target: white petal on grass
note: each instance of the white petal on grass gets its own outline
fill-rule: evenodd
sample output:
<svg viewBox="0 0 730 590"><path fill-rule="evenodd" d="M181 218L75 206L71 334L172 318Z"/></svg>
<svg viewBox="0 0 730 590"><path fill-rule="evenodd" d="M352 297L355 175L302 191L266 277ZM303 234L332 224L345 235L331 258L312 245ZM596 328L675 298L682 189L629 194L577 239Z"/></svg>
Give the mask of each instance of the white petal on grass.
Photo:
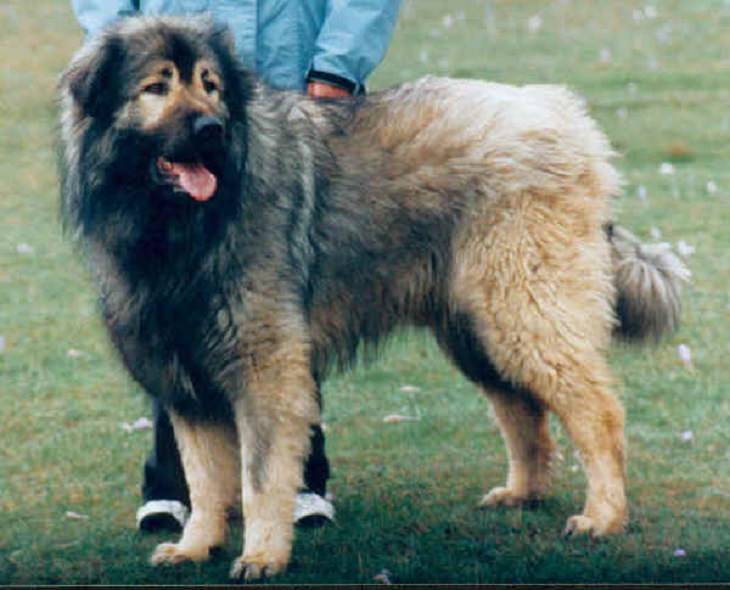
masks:
<svg viewBox="0 0 730 590"><path fill-rule="evenodd" d="M150 429L154 426L150 420L146 417L140 417L132 424L133 428L137 430Z"/></svg>
<svg viewBox="0 0 730 590"><path fill-rule="evenodd" d="M644 15L647 19L653 19L657 18L658 14L656 7L652 5L647 5L644 9L643 11Z"/></svg>
<svg viewBox="0 0 730 590"><path fill-rule="evenodd" d="M392 574L389 570L384 568L377 574L372 578L375 582L386 585L391 585L392 583L391 578Z"/></svg>
<svg viewBox="0 0 730 590"><path fill-rule="evenodd" d="M694 440L694 436L692 431L688 430L681 433L681 437L682 441L687 442L691 442Z"/></svg>
<svg viewBox="0 0 730 590"><path fill-rule="evenodd" d="M696 250L694 246L689 245L686 241L680 239L677 243L677 251L681 256L686 257L690 256L695 253Z"/></svg>
<svg viewBox="0 0 730 590"><path fill-rule="evenodd" d="M68 349L66 354L70 358L81 358L87 356L87 354L77 349L71 348L69 349Z"/></svg>
<svg viewBox="0 0 730 590"><path fill-rule="evenodd" d="M535 14L528 19L527 24L527 28L529 32L534 33L538 32L542 27L543 22L542 18L539 14Z"/></svg>
<svg viewBox="0 0 730 590"><path fill-rule="evenodd" d="M121 427L125 432L130 433L141 430L145 430L153 428L153 424L147 417L141 417L131 423L125 422L121 423Z"/></svg>
<svg viewBox="0 0 730 590"><path fill-rule="evenodd" d="M416 393L421 391L421 388L413 385L407 384L405 385L404 385L399 388L401 392L408 393Z"/></svg>
<svg viewBox="0 0 730 590"><path fill-rule="evenodd" d="M659 43L665 44L670 43L673 29L672 28L672 24L668 23L663 26L658 28L655 33L655 37Z"/></svg>
<svg viewBox="0 0 730 590"><path fill-rule="evenodd" d="M642 201L646 201L648 196L648 193L646 187L640 184L637 188L637 195L638 199Z"/></svg>
<svg viewBox="0 0 730 590"><path fill-rule="evenodd" d="M660 229L656 227L651 227L650 231L650 235L652 239L657 240L661 239L662 235L662 233Z"/></svg>
<svg viewBox="0 0 730 590"><path fill-rule="evenodd" d="M442 25L444 28L449 29L453 26L455 21L454 17L450 14L446 14L442 19Z"/></svg>
<svg viewBox="0 0 730 590"><path fill-rule="evenodd" d="M599 61L602 63L609 63L612 59L612 54L610 49L606 48L602 48L599 53Z"/></svg>
<svg viewBox="0 0 730 590"><path fill-rule="evenodd" d="M682 363L688 370L693 368L692 354L690 348L685 344L679 344L677 348L677 354L679 359Z"/></svg>
<svg viewBox="0 0 730 590"><path fill-rule="evenodd" d="M66 518L73 520L88 520L90 517L87 515L82 514L72 511L67 511L65 514Z"/></svg>
<svg viewBox="0 0 730 590"><path fill-rule="evenodd" d="M718 190L718 185L712 180L708 180L705 187L708 194L715 194Z"/></svg>
<svg viewBox="0 0 730 590"><path fill-rule="evenodd" d="M384 417L383 420L384 423L390 423L388 424L414 421L418 421L421 419L416 416L411 416L396 414L392 414Z"/></svg>
<svg viewBox="0 0 730 590"><path fill-rule="evenodd" d="M677 548L673 553L673 556L676 557L686 557L686 552L685 550L681 548Z"/></svg>
<svg viewBox="0 0 730 590"><path fill-rule="evenodd" d="M34 250L34 248L30 245L26 243L19 243L16 247L16 252L19 254L25 254L23 255L33 254Z"/></svg>
<svg viewBox="0 0 730 590"><path fill-rule="evenodd" d="M675 174L675 168L673 164L666 162L664 162L660 165L659 172L662 175L669 176Z"/></svg>
<svg viewBox="0 0 730 590"><path fill-rule="evenodd" d="M0 353L2 353L5 351L6 345L6 340L4 336L0 335Z"/></svg>

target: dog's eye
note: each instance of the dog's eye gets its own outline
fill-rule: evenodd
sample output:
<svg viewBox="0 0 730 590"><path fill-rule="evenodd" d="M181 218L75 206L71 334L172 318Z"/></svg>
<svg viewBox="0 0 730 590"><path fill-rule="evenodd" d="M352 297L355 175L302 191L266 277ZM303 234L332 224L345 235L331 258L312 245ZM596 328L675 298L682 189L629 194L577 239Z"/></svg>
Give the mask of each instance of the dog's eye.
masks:
<svg viewBox="0 0 730 590"><path fill-rule="evenodd" d="M217 84L214 82L210 80L203 80L203 87L206 93L211 94L219 90Z"/></svg>
<svg viewBox="0 0 730 590"><path fill-rule="evenodd" d="M168 85L163 82L156 82L147 85L143 87L142 92L148 94L161 95L165 95L168 91Z"/></svg>

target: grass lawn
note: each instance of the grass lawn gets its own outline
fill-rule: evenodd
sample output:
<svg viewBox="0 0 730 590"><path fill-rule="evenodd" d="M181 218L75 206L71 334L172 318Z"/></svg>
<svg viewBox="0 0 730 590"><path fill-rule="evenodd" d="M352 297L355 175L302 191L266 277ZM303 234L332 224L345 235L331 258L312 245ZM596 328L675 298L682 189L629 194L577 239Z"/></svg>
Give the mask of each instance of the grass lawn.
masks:
<svg viewBox="0 0 730 590"><path fill-rule="evenodd" d="M486 402L441 356L434 344L420 333L398 336L379 363L330 380L325 389L328 448L335 472L330 487L336 498L337 524L318 531L298 532L291 569L277 582L368 583L385 568L395 582L730 582L730 339L730 93L730 3L726 0L679 0L588 2L577 0L407 0L390 54L371 82L373 89L432 72L515 83L548 82L568 84L586 97L591 109L623 156L619 163L626 180L626 192L617 204L617 219L643 237L684 243L695 279L685 295L684 324L678 333L654 348L614 347L611 364L621 378L628 419L630 527L624 536L600 542L559 537L565 519L583 506L584 478L562 429L553 424L561 454L555 468L553 493L539 510L475 511L480 494L503 481L507 460ZM0 463L0 584L226 583L229 563L241 547L237 527L223 557L202 565L155 571L145 560L163 536L140 536L133 527L143 460L150 446L150 431L127 433L120 424L149 414L148 401L120 368L99 325L91 282L58 228L54 143L56 119L55 79L82 38L65 0L0 0ZM420 416L420 420L386 425L382 417L394 413ZM692 352L692 369L681 364L676 350L683 343Z"/></svg>

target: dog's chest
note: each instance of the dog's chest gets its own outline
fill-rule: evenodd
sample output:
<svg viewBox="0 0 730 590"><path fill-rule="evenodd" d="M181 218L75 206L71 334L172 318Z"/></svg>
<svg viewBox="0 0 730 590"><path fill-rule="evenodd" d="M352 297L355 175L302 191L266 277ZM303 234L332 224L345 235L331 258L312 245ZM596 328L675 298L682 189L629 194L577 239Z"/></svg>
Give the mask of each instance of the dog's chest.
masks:
<svg viewBox="0 0 730 590"><path fill-rule="evenodd" d="M167 289L157 292L141 289L133 295L134 304L115 310L105 306L105 318L114 343L128 368L137 381L153 396L183 412L188 411L207 414L217 414L221 408L227 408L227 399L238 387L239 342L232 307L220 293L203 288Z"/></svg>

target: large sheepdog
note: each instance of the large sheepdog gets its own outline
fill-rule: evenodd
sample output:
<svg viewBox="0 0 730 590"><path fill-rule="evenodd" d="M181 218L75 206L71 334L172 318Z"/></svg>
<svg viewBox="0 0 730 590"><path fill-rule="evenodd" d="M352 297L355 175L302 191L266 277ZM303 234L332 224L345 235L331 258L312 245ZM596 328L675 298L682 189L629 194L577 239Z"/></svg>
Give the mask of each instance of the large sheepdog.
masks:
<svg viewBox="0 0 730 590"><path fill-rule="evenodd" d="M509 454L507 482L485 494L483 505L513 505L542 496L547 491L551 448L547 416L556 413L580 453L588 482L585 508L567 520L567 532L602 535L620 532L626 523L624 415L605 356L613 332L654 336L676 325L679 282L687 272L671 253L644 246L612 222L611 201L620 188L609 145L577 97L561 87L508 85L430 77L350 101L322 102L265 88L236 61L227 32L209 23L182 19L129 19L118 23L78 52L62 78L62 206L66 225L77 237L96 277L105 324L122 360L135 379L170 411L191 495L192 515L179 542L161 544L151 558L155 564L207 559L210 549L225 542L226 509L241 496L246 541L231 575L251 579L281 572L290 558L294 498L301 481L311 425L319 421L317 385L331 367L347 367L362 346L377 346L398 324L429 328L449 357L491 402Z"/></svg>

